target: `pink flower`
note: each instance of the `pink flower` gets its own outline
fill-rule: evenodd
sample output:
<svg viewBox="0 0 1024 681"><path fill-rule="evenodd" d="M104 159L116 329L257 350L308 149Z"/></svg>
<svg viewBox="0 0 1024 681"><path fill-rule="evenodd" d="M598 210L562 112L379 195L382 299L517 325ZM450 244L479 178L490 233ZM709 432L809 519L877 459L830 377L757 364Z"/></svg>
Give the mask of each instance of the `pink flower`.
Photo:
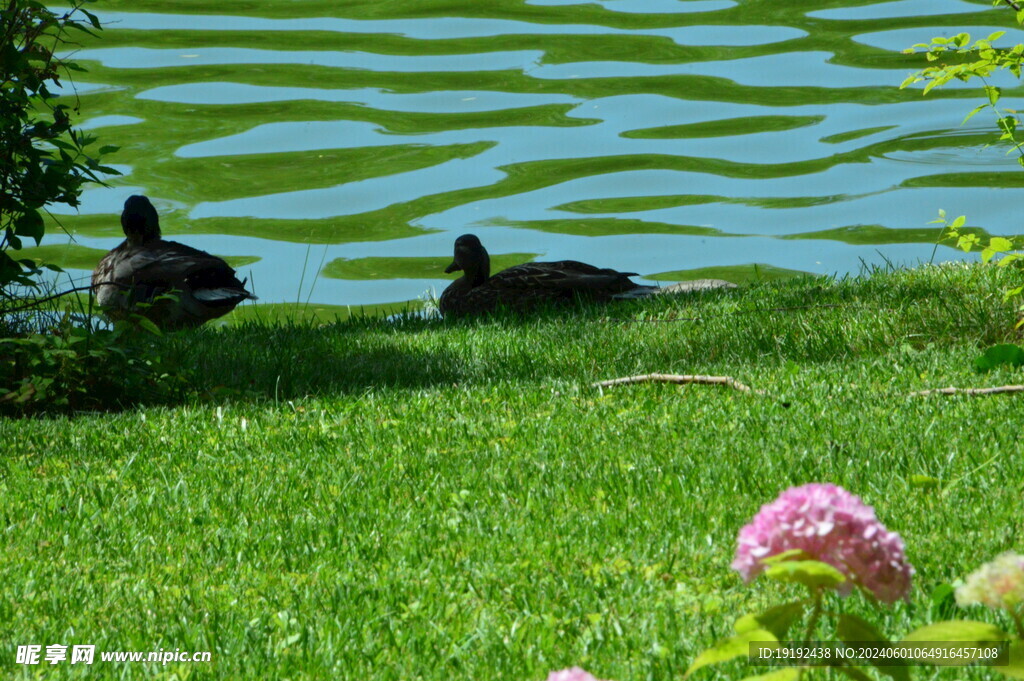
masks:
<svg viewBox="0 0 1024 681"><path fill-rule="evenodd" d="M583 669L578 667L572 667L574 668L550 672L547 681L600 681Z"/></svg>
<svg viewBox="0 0 1024 681"><path fill-rule="evenodd" d="M903 541L897 533L891 532L877 520L873 508L864 504L860 498L833 484L812 483L786 490L771 504L764 505L750 523L739 531L737 550L732 566L748 582L765 570L760 560L791 550L802 550L809 558L829 564L841 571L851 582L871 592L880 601L891 603L908 596L914 569L906 560ZM848 594L853 585L847 583L840 591Z"/></svg>

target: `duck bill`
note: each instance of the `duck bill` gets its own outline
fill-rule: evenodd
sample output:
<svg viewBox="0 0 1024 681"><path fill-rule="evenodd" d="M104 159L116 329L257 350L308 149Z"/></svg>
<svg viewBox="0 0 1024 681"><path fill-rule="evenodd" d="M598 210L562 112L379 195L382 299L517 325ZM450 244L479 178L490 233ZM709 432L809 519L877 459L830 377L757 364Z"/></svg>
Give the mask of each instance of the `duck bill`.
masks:
<svg viewBox="0 0 1024 681"><path fill-rule="evenodd" d="M462 270L462 267L458 265L454 260L444 271L446 273L451 273Z"/></svg>

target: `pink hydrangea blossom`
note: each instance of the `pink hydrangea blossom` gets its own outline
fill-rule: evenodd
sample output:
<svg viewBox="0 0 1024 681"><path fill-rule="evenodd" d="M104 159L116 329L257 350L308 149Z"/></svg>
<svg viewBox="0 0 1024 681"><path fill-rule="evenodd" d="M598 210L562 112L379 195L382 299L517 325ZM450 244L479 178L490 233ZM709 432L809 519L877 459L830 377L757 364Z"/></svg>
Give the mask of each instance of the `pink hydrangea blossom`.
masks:
<svg viewBox="0 0 1024 681"><path fill-rule="evenodd" d="M873 508L864 504L860 498L833 484L811 483L785 490L774 502L764 505L750 523L739 532L736 556L731 566L748 582L764 570L763 559L791 550L802 550L809 558L829 564L839 570L851 581L840 591L845 594L856 584L871 592L880 601L891 603L908 596L914 569L906 559L903 541L897 533L891 532L877 520Z"/></svg>
<svg viewBox="0 0 1024 681"><path fill-rule="evenodd" d="M557 671L550 672L547 681L600 681L591 674L579 667L573 667L573 668Z"/></svg>

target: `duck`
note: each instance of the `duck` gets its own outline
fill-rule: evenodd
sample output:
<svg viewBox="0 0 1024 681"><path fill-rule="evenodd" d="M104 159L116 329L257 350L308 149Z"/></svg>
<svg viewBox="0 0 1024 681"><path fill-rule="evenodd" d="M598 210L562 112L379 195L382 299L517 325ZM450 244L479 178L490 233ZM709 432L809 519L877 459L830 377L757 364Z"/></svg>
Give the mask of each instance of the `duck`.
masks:
<svg viewBox="0 0 1024 681"><path fill-rule="evenodd" d="M111 320L125 319L132 313L142 314L164 331L196 327L227 314L243 301L257 299L237 277L234 270L221 258L177 242L162 239L158 213L148 197L134 194L126 200L121 217L121 223L126 239L102 258L93 272L91 283L96 300ZM172 295L159 299L164 293Z"/></svg>
<svg viewBox="0 0 1024 681"><path fill-rule="evenodd" d="M579 261L533 262L516 265L491 276L489 255L478 237L472 234L464 234L455 240L453 261L445 270L446 274L461 271L465 274L445 288L437 305L444 318L487 314L503 306L522 312L543 304L563 304L579 299L598 301L608 301L614 299L642 297L656 293L657 287L636 284L628 278L639 274L599 268Z"/></svg>

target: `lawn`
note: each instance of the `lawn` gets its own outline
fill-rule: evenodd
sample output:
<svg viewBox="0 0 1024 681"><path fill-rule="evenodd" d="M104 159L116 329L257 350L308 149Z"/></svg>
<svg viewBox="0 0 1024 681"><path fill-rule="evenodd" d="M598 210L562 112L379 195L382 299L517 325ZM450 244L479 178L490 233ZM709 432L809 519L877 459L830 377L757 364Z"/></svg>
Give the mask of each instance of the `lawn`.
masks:
<svg viewBox="0 0 1024 681"><path fill-rule="evenodd" d="M698 652L730 633L735 617L798 591L758 581L746 586L730 568L738 529L788 486L815 481L838 483L874 506L881 521L902 535L916 572L911 600L872 614L893 637L949 615L1010 624L981 608L949 613L931 604L931 593L1007 549L1022 548L1021 396L911 396L924 388L1021 383L1019 369L976 374L971 363L990 344L1017 340L1013 307L1000 292L1020 278L1013 268L949 265L838 280L808 278L755 284L739 289L519 318L458 322L356 318L327 324L250 322L171 337L164 342L189 370L194 394L180 403L65 416L0 419L0 674L5 678L176 679L544 679L549 670L579 665L615 681L680 678ZM706 385L640 384L597 390L594 381L650 372L729 375L763 393ZM17 645L95 644L95 664L15 665ZM99 651L152 651L211 651L211 663L100 662ZM771 671L742 664L698 671L694 679L737 678ZM873 606L857 594L829 605L848 612L873 613ZM964 672L946 668L934 678L964 679ZM996 678L991 671L974 670L967 677Z"/></svg>

